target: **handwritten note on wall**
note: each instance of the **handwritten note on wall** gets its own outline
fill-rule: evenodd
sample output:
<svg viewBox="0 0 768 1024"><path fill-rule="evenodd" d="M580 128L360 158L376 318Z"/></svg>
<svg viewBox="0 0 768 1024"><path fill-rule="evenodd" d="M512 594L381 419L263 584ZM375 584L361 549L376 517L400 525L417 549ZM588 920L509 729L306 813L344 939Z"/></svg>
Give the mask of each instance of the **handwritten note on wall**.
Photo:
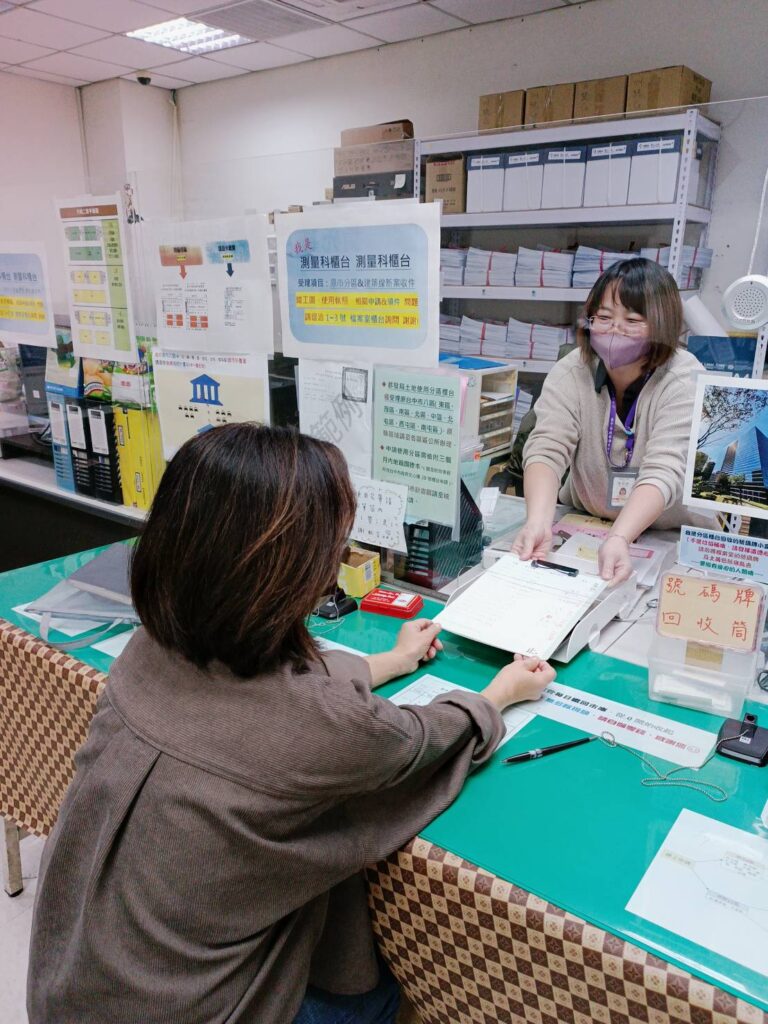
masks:
<svg viewBox="0 0 768 1024"><path fill-rule="evenodd" d="M762 616L764 592L761 586L749 583L745 585L684 576L669 572L662 576L657 624L659 635L687 640L739 651L753 651L758 640L758 629Z"/></svg>

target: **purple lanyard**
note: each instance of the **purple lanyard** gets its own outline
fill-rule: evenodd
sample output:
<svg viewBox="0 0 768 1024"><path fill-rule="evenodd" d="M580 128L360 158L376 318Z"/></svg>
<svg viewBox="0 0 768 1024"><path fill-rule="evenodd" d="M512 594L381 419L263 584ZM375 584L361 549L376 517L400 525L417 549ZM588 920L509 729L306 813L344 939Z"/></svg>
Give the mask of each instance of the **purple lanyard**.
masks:
<svg viewBox="0 0 768 1024"><path fill-rule="evenodd" d="M634 452L635 438L633 425L640 394L638 393L627 414L624 424L627 435L625 454L624 469L629 466ZM617 410L616 406L615 393L611 388L610 395L610 413L608 425L606 444L606 454L609 464L613 466L611 456L615 431L615 423ZM647 375L641 388L647 380Z"/></svg>

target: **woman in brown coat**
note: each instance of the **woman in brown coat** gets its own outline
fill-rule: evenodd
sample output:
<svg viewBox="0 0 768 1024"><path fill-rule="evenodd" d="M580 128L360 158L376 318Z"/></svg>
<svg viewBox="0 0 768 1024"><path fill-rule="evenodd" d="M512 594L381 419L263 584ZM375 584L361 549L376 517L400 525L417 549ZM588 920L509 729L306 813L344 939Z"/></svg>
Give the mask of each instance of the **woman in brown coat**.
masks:
<svg viewBox="0 0 768 1024"><path fill-rule="evenodd" d="M168 466L134 558L131 589L143 626L115 662L41 866L33 928L28 985L29 1024L282 1024L315 1022L389 1024L397 1011L396 987L376 957L361 872L364 865L386 856L424 827L455 798L471 766L489 758L503 731L500 710L514 701L536 697L554 672L537 661L516 662L502 670L480 694L453 691L424 707L398 707L371 692L381 683L412 671L439 651L438 627L424 619L404 625L393 650L367 658L319 650L305 623L320 597L331 589L354 517L354 495L343 458L335 447L290 431L240 424L214 429L187 442Z"/></svg>

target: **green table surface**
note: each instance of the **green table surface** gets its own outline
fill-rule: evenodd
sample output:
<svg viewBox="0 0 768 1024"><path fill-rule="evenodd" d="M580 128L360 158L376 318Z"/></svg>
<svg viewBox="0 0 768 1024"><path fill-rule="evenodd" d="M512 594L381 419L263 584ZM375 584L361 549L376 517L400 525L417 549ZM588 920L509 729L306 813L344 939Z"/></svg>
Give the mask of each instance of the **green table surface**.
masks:
<svg viewBox="0 0 768 1024"><path fill-rule="evenodd" d="M768 1011L768 978L624 910L625 906L681 810L686 808L768 839L760 817L768 796L768 772L716 756L701 777L722 786L730 797L719 805L694 791L676 787L650 789L640 785L647 772L635 756L594 743L544 760L508 767L499 762L509 754L579 736L575 729L537 716L470 778L456 802L423 831L423 837L508 881L761 1007ZM646 669L590 652L583 652L568 665L558 666L558 679L566 684L717 733L722 720L704 713L649 700ZM508 659L504 653L444 634L445 651L429 667L379 689L381 696L388 696L427 671L471 689L481 689ZM36 624L11 608L38 597L101 550L97 549L0 574L0 616L34 633ZM355 611L337 623L312 619L314 634L369 654L391 647L400 625L397 619ZM107 673L113 659L87 646L73 655ZM436 614L440 605L427 600L422 615ZM766 708L756 705L748 708L757 713Z"/></svg>

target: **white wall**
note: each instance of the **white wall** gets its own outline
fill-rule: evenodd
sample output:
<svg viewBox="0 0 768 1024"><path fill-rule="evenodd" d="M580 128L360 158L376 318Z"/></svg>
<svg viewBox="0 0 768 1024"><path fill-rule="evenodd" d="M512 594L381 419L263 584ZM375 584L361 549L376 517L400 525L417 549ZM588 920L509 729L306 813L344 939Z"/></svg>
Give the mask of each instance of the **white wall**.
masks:
<svg viewBox="0 0 768 1024"><path fill-rule="evenodd" d="M75 88L0 72L0 135L2 155L0 159L0 241L42 241L46 245L54 312L67 313L62 243L54 210L54 198L78 195L86 191Z"/></svg>
<svg viewBox="0 0 768 1024"><path fill-rule="evenodd" d="M267 209L322 198L322 188L332 182L332 149L343 127L409 117L421 138L476 130L478 97L484 93L684 63L713 80L713 101L768 93L768 65L764 46L768 35L768 4L762 0L598 0L590 3L350 54L183 89L180 96L183 180L185 212L196 217L235 213L249 207ZM717 202L710 240L716 250L716 266L709 283L717 291L746 264L766 159L768 131L768 99L758 103L711 108L728 124L719 166ZM761 245L761 265L768 265L768 244ZM323 150L310 156L296 155L305 150Z"/></svg>

